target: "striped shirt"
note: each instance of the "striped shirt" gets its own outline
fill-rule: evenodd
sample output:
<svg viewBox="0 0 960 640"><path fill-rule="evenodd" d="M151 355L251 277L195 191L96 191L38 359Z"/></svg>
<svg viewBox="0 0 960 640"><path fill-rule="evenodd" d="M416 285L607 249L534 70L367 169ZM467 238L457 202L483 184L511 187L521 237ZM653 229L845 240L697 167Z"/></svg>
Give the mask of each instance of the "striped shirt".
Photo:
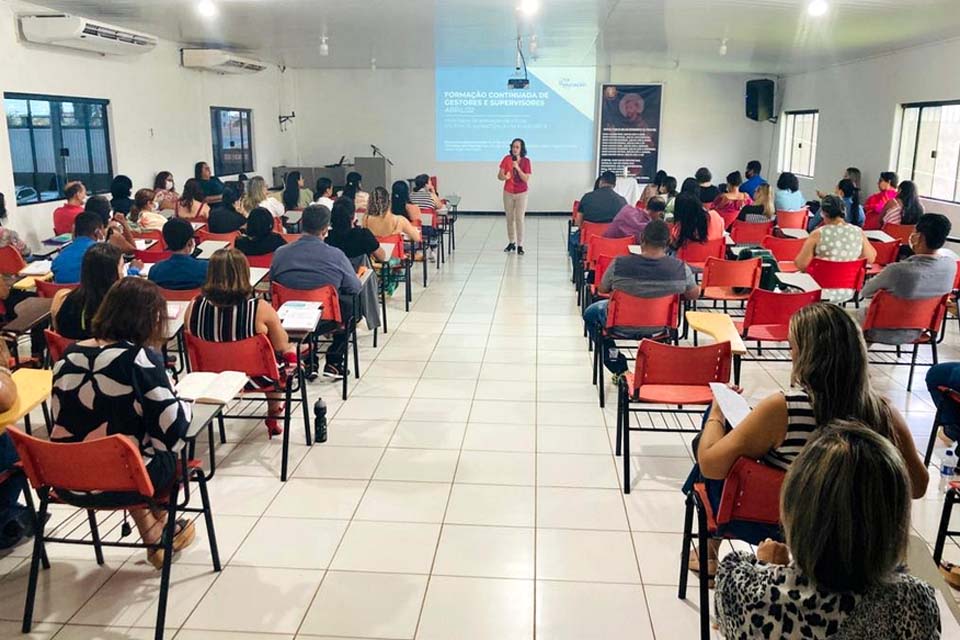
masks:
<svg viewBox="0 0 960 640"><path fill-rule="evenodd" d="M189 332L203 340L215 342L226 342L243 340L257 335L256 326L256 313L259 300L255 296L236 306L216 306L204 296L200 296L195 300L189 322Z"/></svg>
<svg viewBox="0 0 960 640"><path fill-rule="evenodd" d="M800 389L791 388L784 392L784 397L787 404L787 429L783 442L763 457L763 461L767 464L786 471L792 462L806 445L814 436L817 426L812 405L808 394Z"/></svg>
<svg viewBox="0 0 960 640"><path fill-rule="evenodd" d="M425 188L418 191L412 191L409 196L412 203L422 209L435 209L435 203L431 192Z"/></svg>

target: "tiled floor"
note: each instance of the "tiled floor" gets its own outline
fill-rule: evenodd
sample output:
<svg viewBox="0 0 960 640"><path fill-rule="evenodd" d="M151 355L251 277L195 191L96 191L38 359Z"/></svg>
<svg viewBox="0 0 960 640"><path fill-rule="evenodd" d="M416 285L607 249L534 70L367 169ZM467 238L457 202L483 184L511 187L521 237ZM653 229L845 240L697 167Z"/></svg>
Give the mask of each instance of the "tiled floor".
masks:
<svg viewBox="0 0 960 640"><path fill-rule="evenodd" d="M345 403L338 398L339 386L319 381L310 385L311 400L322 395L330 408L329 442L307 449L295 422L289 482L278 481L279 440L267 442L262 425L232 421L211 492L224 571L213 574L203 536L175 562L167 635L182 640L322 638L538 640L622 638L697 638L698 606L675 597L684 500L678 490L691 465L688 434L634 434L634 491L625 498L618 487L618 466L612 453L613 411L599 409L564 250L565 220L529 217L525 257L503 255L504 232L501 218L461 218L458 228L458 249L424 291L417 285L412 310L405 314L400 293L390 304L390 330L374 351L369 334L361 335L363 376ZM112 553L102 568L85 549L50 548L53 569L42 576L34 638L152 638L158 575L139 553ZM18 637L29 548L21 545L0 562L0 638ZM926 438L934 409L925 391L906 392L906 370L885 368L874 372L875 381L906 414L918 438ZM788 382L787 365L746 363L743 379L749 398L760 398ZM915 529L930 542L938 522L941 500L934 481L926 498L915 503ZM957 326L953 324L941 357L957 359ZM960 548L952 545L948 554L960 560Z"/></svg>

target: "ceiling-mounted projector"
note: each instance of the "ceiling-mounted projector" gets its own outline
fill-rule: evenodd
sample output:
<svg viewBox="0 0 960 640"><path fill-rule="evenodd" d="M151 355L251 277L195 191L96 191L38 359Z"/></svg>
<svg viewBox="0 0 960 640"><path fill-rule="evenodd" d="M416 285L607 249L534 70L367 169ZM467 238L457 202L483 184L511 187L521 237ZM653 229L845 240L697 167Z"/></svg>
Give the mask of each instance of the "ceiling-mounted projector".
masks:
<svg viewBox="0 0 960 640"><path fill-rule="evenodd" d="M526 78L510 78L508 81L508 88L513 89L526 89L529 85L529 80Z"/></svg>

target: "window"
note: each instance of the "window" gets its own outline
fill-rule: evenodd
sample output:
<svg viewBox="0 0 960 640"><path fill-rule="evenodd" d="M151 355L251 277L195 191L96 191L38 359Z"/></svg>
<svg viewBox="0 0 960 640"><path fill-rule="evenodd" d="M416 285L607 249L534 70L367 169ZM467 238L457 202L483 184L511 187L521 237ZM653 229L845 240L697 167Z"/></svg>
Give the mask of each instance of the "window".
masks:
<svg viewBox="0 0 960 640"><path fill-rule="evenodd" d="M214 165L214 173L218 176L229 175L253 171L253 154L251 130L252 110L220 107L211 107L211 119Z"/></svg>
<svg viewBox="0 0 960 640"><path fill-rule="evenodd" d="M779 164L780 172L791 172L799 176L812 178L814 174L817 142L819 115L818 111L811 110L807 111L791 111L785 112L782 119Z"/></svg>
<svg viewBox="0 0 960 640"><path fill-rule="evenodd" d="M108 101L102 100L9 93L3 93L12 159L17 205L62 200L64 187L69 181L81 180L91 193L108 192L112 177L112 167L107 116Z"/></svg>
<svg viewBox="0 0 960 640"><path fill-rule="evenodd" d="M902 106L902 113L897 173L903 179L909 179L916 183L919 196L960 203L960 101L907 104Z"/></svg>

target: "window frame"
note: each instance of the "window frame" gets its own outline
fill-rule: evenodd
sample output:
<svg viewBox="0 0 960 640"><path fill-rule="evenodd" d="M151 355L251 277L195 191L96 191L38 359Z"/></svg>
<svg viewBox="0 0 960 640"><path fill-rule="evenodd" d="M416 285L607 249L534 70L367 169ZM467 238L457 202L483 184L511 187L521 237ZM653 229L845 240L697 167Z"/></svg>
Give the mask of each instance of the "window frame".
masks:
<svg viewBox="0 0 960 640"><path fill-rule="evenodd" d="M780 136L780 146L778 156L778 172L790 172L800 178L813 179L815 175L816 155L818 145L819 129L819 109L799 109L783 111L781 119ZM811 135L812 147L808 166L802 171L794 165L793 159L796 136L796 116L813 115L813 127ZM788 139L788 123L791 131Z"/></svg>
<svg viewBox="0 0 960 640"><path fill-rule="evenodd" d="M211 137L213 156L213 171L215 176L236 175L240 173L254 173L255 161L253 139L253 110L249 108L218 106L210 106ZM241 113L241 134L242 166L239 172L226 172L222 155L223 149L221 132L221 113L234 111ZM243 124L245 114L246 128L245 130ZM249 157L249 168L245 165ZM246 141L246 147L242 144Z"/></svg>
<svg viewBox="0 0 960 640"><path fill-rule="evenodd" d="M114 174L113 149L110 125L110 99L12 91L3 91L2 96L3 100L23 100L27 102L27 125L22 127L10 127L7 115L8 143L11 130L28 130L30 134L30 149L35 177L37 173L37 147L34 129L44 129L33 125L30 102L47 102L50 108L50 129L53 140L55 173L58 183L58 192L55 198L43 199L43 190L37 189L36 177L30 186L37 192L37 200L33 202L16 203L16 190L13 199L17 207L22 207L64 201L63 187L72 180L66 168L66 157L56 151L64 148L62 103L82 104L101 107L103 117L102 126L105 147L106 173L95 172L91 131L100 127L91 127L88 109L82 126L71 125L65 128L84 131L89 171L86 175L101 175L108 176L106 189L92 189L85 179L84 184L88 186L90 194L96 195L109 193L109 184ZM16 188L16 173L13 166L13 145L11 143L11 174Z"/></svg>
<svg viewBox="0 0 960 640"><path fill-rule="evenodd" d="M898 122L899 128L897 138L897 152L895 165L899 171L904 152L903 143L903 129L908 109L917 109L917 130L914 134L912 142L912 154L909 176L900 176L900 180L910 180L916 184L915 175L918 157L918 149L921 137L923 110L927 108L940 108L948 106L960 106L960 99L948 100L912 102L900 104ZM923 199L951 204L960 205L960 168L958 168L958 175L954 177L954 199L945 199L923 194L918 191L918 196Z"/></svg>

